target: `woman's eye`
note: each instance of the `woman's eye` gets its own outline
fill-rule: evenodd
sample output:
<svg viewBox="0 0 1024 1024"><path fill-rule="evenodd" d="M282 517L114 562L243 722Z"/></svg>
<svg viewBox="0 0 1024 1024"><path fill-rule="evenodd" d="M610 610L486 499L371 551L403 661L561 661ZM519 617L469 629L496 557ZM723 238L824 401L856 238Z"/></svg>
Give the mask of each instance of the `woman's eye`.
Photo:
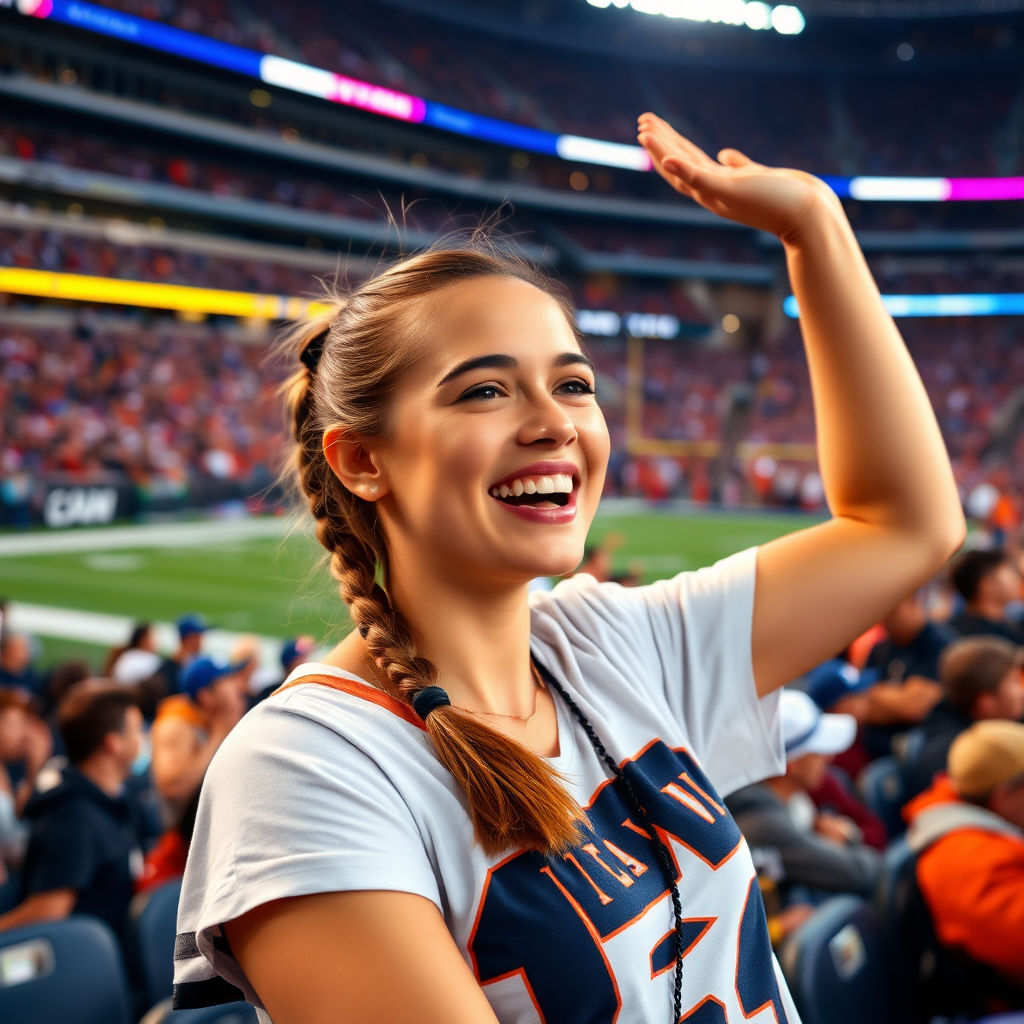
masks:
<svg viewBox="0 0 1024 1024"><path fill-rule="evenodd" d="M562 394L579 395L591 395L595 394L595 390L587 381L581 380L572 380L560 385L558 389Z"/></svg>
<svg viewBox="0 0 1024 1024"><path fill-rule="evenodd" d="M502 397L503 393L502 389L495 385L482 385L471 389L462 394L457 401L484 400L491 400Z"/></svg>

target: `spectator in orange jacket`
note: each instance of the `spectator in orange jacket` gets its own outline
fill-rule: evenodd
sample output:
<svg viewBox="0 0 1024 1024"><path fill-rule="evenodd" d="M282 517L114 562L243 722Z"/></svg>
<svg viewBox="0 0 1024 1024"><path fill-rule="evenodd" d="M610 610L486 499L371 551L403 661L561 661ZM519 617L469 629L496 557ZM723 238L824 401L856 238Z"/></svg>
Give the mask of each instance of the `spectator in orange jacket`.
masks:
<svg viewBox="0 0 1024 1024"><path fill-rule="evenodd" d="M1002 720L976 722L953 742L948 758L948 775L939 775L932 787L909 804L905 812L909 825L908 842L919 855L916 878L940 942L991 968L1021 994L1016 1008L1024 1008L1024 725Z"/></svg>

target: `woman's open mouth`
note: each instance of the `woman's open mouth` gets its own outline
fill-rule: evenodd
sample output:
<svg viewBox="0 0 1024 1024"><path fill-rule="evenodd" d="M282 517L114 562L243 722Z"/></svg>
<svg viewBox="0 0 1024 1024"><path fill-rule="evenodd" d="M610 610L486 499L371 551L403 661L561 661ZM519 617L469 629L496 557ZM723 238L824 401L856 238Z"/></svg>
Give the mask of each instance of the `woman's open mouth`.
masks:
<svg viewBox="0 0 1024 1024"><path fill-rule="evenodd" d="M548 475L526 475L490 489L491 496L508 505L516 507L530 506L539 508L552 507L564 507L569 503L573 489L573 479L571 475L563 474L552 474Z"/></svg>
<svg viewBox="0 0 1024 1024"><path fill-rule="evenodd" d="M489 495L506 508L508 512L521 519L538 524L563 525L573 522L577 511L577 500L580 484L578 468L569 461L537 463L522 469L489 488Z"/></svg>

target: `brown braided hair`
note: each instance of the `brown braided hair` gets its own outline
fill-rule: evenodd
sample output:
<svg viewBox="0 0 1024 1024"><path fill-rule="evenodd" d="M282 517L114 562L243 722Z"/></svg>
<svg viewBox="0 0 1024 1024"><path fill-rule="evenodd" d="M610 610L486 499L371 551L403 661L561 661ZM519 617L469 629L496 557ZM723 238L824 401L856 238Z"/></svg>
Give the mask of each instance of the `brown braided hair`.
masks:
<svg viewBox="0 0 1024 1024"><path fill-rule="evenodd" d="M332 291L324 309L301 322L283 339L286 355L301 366L282 387L295 441L294 472L315 522L317 539L330 554L330 568L353 620L382 676L381 685L393 696L406 703L437 679L437 668L418 651L415 635L400 611L391 604L387 591L388 552L375 506L348 490L333 473L322 449L325 428L341 423L360 439L374 440L388 437L390 396L398 376L409 363L410 340L401 315L409 301L472 278L501 277L523 279L555 298L572 326L575 322L569 297L548 277L518 257L477 239L462 248L437 248L403 259L346 293ZM465 792L477 842L492 856L514 847L560 853L578 841L583 812L566 790L558 773L532 750L453 705L432 710L423 722L440 760Z"/></svg>

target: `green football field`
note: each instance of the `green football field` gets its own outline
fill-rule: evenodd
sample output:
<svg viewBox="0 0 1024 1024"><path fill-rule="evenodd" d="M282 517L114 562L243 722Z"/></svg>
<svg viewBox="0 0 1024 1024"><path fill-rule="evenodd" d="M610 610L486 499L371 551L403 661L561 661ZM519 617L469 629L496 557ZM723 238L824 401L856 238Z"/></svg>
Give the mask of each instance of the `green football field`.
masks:
<svg viewBox="0 0 1024 1024"><path fill-rule="evenodd" d="M40 605L128 616L138 620L172 621L186 611L199 611L223 629L279 637L308 632L326 639L343 634L346 616L315 541L306 534L294 532L284 538L263 537L199 546L156 547L0 556L0 597ZM600 514L595 522L590 539L596 543L608 532L620 533L625 540L614 556L615 571L640 570L647 581L709 564L731 553L806 526L812 521L797 515L685 515L653 512L641 514ZM51 638L44 640L45 660L50 661L76 654L96 655L80 643Z"/></svg>

